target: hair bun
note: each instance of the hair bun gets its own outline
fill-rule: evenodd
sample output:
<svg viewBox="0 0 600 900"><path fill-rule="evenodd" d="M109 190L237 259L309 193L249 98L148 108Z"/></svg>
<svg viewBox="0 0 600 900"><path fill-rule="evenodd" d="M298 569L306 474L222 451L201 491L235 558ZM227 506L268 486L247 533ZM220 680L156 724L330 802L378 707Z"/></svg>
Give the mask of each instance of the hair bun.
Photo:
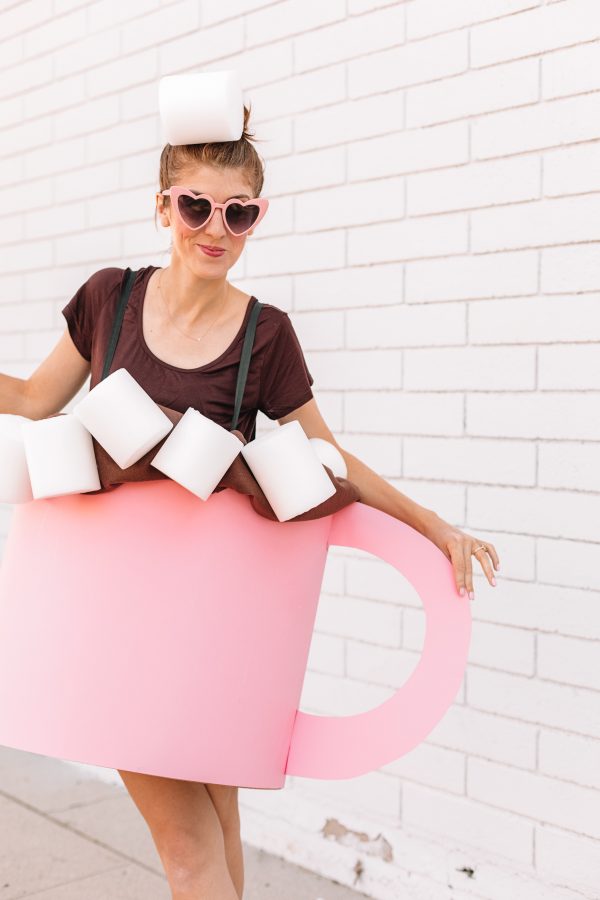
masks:
<svg viewBox="0 0 600 900"><path fill-rule="evenodd" d="M243 129L241 139L245 139L248 140L254 137L254 132L250 132L247 127L249 122L250 117L251 109L244 104L244 116Z"/></svg>

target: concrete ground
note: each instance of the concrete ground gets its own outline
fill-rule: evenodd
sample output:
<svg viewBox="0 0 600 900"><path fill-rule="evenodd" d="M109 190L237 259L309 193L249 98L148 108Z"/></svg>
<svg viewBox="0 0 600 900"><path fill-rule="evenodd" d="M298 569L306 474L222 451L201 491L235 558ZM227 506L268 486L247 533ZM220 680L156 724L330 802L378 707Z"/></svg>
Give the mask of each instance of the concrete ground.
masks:
<svg viewBox="0 0 600 900"><path fill-rule="evenodd" d="M60 760L0 746L0 900L14 900L33 897L37 900L172 900L149 830L122 783L114 785L83 774L73 766ZM364 900L365 896L244 844L245 872L244 900Z"/></svg>

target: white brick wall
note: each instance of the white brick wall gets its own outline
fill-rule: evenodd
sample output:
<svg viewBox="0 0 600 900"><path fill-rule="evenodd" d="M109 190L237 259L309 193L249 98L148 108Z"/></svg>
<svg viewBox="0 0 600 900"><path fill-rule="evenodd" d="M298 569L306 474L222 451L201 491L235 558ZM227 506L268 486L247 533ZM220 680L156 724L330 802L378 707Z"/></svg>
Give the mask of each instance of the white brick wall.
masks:
<svg viewBox="0 0 600 900"><path fill-rule="evenodd" d="M600 484L598 446L600 439L600 6L596 0L279 0L178 0L36 0L0 3L0 177L4 214L0 220L0 362L3 372L26 377L49 351L65 327L60 310L85 278L100 266L165 264L168 233L154 230L153 209L161 148L156 85L161 74L234 66L240 73L267 168L265 192L273 205L230 278L241 287L290 311L305 349L322 412L341 443L401 490L460 527L496 544L502 563L495 590L477 570L469 667L453 706L424 743L402 758L360 778L333 782L290 777L283 792L241 791L245 839L380 899L595 900L600 896L600 574ZM364 553L330 552L301 704L307 712L349 715L382 703L411 674L422 649L424 618L419 597L391 567ZM342 840L323 832L330 819L349 830ZM6 535L11 508L2 506L0 524Z"/></svg>

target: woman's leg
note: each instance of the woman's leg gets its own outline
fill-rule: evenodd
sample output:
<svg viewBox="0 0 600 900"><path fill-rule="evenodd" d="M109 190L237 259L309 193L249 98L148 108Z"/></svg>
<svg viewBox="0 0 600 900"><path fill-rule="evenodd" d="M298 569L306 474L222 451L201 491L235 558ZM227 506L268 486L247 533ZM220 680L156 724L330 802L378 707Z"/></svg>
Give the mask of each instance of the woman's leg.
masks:
<svg viewBox="0 0 600 900"><path fill-rule="evenodd" d="M225 830L207 786L203 783L127 771L118 770L131 797L147 823L163 865L172 893L172 900L238 900L239 896L228 868L225 844ZM225 819L228 835L232 832L227 815L233 806L237 813L237 803L225 803L226 793L220 792L221 812Z"/></svg>
<svg viewBox="0 0 600 900"><path fill-rule="evenodd" d="M238 801L238 786L206 783L206 788L213 802L223 830L226 859L230 874L239 898L243 898L244 876L244 867L243 852L240 829L240 819Z"/></svg>

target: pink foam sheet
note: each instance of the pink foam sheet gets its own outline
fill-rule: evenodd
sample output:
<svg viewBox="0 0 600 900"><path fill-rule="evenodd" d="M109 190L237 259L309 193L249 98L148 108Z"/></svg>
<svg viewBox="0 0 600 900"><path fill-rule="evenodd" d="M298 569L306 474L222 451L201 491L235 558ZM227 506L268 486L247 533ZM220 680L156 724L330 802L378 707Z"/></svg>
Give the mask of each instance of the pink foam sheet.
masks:
<svg viewBox="0 0 600 900"><path fill-rule="evenodd" d="M0 567L0 744L67 760L176 778L257 788L282 788L287 774L321 778L351 778L396 759L426 737L453 701L466 666L471 626L469 601L457 594L449 561L429 540L394 518L357 501L329 516L298 522L277 522L256 514L247 496L229 488L213 494L204 502L170 479L124 484L109 493L66 495L15 505ZM406 684L381 706L353 717L312 716L298 710L329 545L362 548L397 567L420 593L428 623L422 659Z"/></svg>

